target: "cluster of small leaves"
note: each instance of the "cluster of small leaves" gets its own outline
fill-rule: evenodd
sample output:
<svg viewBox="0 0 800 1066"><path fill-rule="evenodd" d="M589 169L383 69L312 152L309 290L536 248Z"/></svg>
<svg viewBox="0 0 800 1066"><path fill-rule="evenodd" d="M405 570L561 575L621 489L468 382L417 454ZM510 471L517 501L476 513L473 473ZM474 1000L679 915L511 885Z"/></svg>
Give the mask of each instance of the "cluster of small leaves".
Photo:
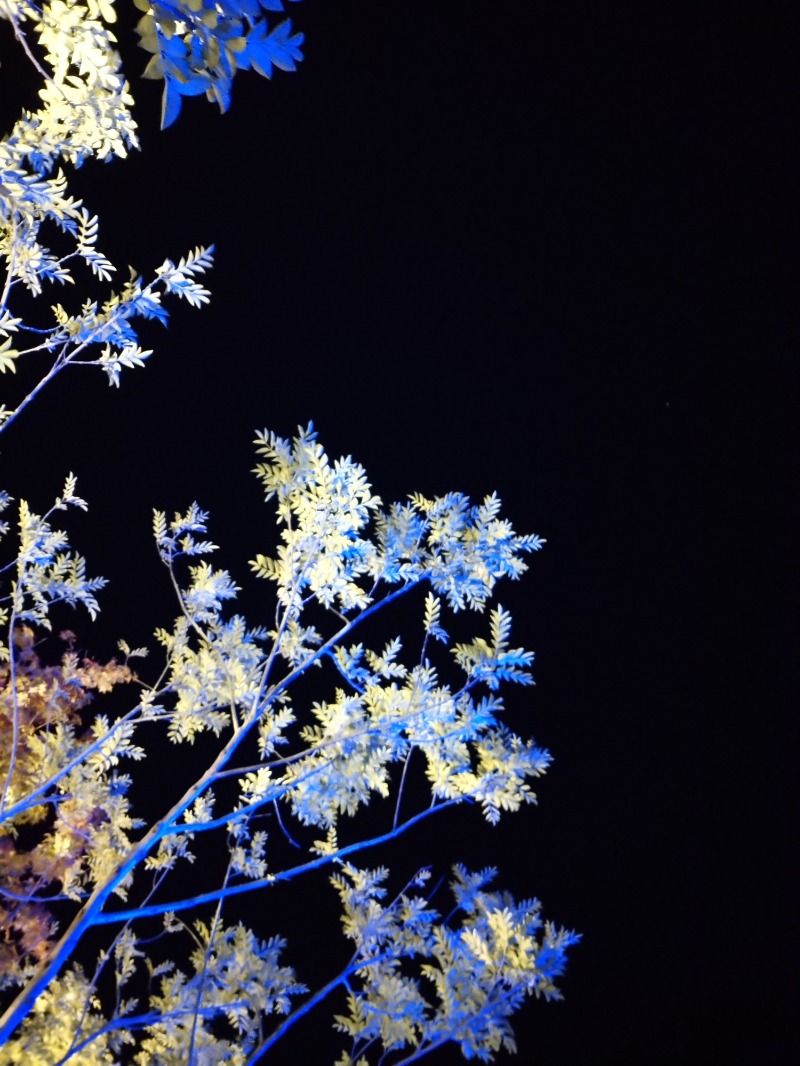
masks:
<svg viewBox="0 0 800 1066"><path fill-rule="evenodd" d="M415 494L407 504L395 504L385 512L379 512L381 499L372 495L362 467L346 456L331 467L310 423L290 442L265 431L256 438L258 453L266 458L255 469L269 499L276 496L283 543L275 559L258 555L252 565L257 575L276 582L280 602L292 607L302 603L305 592L327 607L335 603L342 611L367 607L372 601L372 589L359 584L359 579L407 586L426 579L455 611L467 607L481 611L501 577L519 578L527 568L520 555L540 548L546 542L536 535L517 536L509 522L499 517L500 501L495 494L476 507L460 492L431 500ZM375 541L365 540L361 535L372 514L377 516ZM433 635L440 639L445 633L439 628Z"/></svg>
<svg viewBox="0 0 800 1066"><path fill-rule="evenodd" d="M198 898L221 901L230 892L257 890L345 856L371 842L340 843L340 833L376 795L389 800L393 789L392 767L417 768L416 792L427 781L431 803L418 813L402 812L403 784L397 792L382 840L453 803L479 803L490 822L534 799L529 782L547 770L549 754L504 727L498 686L506 682L530 683L531 653L510 646L510 616L500 606L490 612L488 636L450 647L442 610L481 612L497 580L525 569L518 556L542 542L517 536L499 516L495 498L477 508L459 496L382 509L361 467L348 458L331 463L310 426L290 441L266 432L260 436L258 476L276 506L281 539L277 558L258 557L252 568L278 585L274 629L249 628L241 616L225 614L238 589L228 572L203 559L217 549L208 536L208 515L196 504L169 520L162 511L154 515L154 537L181 606L173 627L155 631L167 659L160 678L127 714L111 723L99 714L87 735L50 721L36 753L37 779L22 787L16 774L6 774L10 817L40 806L78 818L68 803L80 796L80 828L91 846L56 879L61 895L81 904L85 927L199 906L196 897L105 912L105 900L137 890L153 894L181 861L193 861L196 837L220 841L228 872L222 888ZM209 730L220 738L220 754L169 812L139 840L129 839L128 776L116 774L118 759L144 754L132 739L144 722L159 722L176 744ZM73 582L63 578L70 551L64 534L22 508L20 559L11 601L11 619L46 625L51 604L60 599L95 610L96 581L72 566ZM493 1022L477 1036L462 1023L475 1000L434 1025L418 988L398 971L390 952L369 966L373 1008L357 1007L371 1033L379 1013L388 1046L403 1040L440 1040L443 1025L466 1046L493 1047L505 1006L495 1005L497 980L485 994ZM116 1007L111 1029L144 1031L142 1060L171 1062L166 1049L187 1039L220 1055L223 1046L210 1020L223 1008L192 999L212 966L211 955L191 980L173 965L140 1026ZM350 636L365 618L421 584L429 588L421 609L421 654L409 659L399 637L375 648ZM305 841L312 858L296 870L272 869L267 835L254 821L281 807L296 826L324 830L324 839ZM314 704L297 731L287 690L312 664L332 662L341 681L330 698ZM96 688L108 687L117 675L72 658L70 681L78 687L94 676ZM459 688L443 682L429 657L439 645L464 677ZM241 1040L251 1040L255 1023L246 998L228 1002L230 1025L245 1010ZM444 959L449 950L454 974L461 958L442 932L428 944L426 959ZM249 734L257 738L260 764L237 765L236 750ZM83 506L71 477L52 510ZM16 697L11 751L19 750L21 690L8 678ZM400 540L396 515L413 515L414 541ZM234 777L239 796L220 805L218 785ZM40 967L58 968L63 938ZM126 966L135 973L146 951L130 950ZM378 1003L387 999L399 1014L390 1025ZM525 991L502 1000L511 1013ZM401 923L409 935L415 924L404 909ZM45 914L39 932L51 937Z"/></svg>
<svg viewBox="0 0 800 1066"><path fill-rule="evenodd" d="M302 58L303 33L293 33L289 18L271 26L264 12L283 12L283 0L152 0L133 0L137 7L144 13L137 27L141 47L153 55L144 72L144 78L164 79L165 84L162 103L162 129L172 124L180 113L182 97L204 94L211 101L216 101L223 113L229 108L233 76L237 71L251 69L270 79L273 67L292 72Z"/></svg>
<svg viewBox="0 0 800 1066"><path fill-rule="evenodd" d="M74 1062L78 1066L106 1066L115 1060L111 1056L114 1043L106 1031L106 1019L94 986L77 963L54 981L38 998L31 1013L25 1018L19 1034L8 1041L3 1048L3 1063L12 1066L50 1065L67 1061ZM77 1054L73 1055L80 1036L89 1043Z"/></svg>
<svg viewBox="0 0 800 1066"><path fill-rule="evenodd" d="M436 593L443 595L454 610L469 608L481 611L492 595L497 581L504 577L517 579L528 569L520 555L541 549L545 541L536 535L517 536L510 522L500 516L501 500L494 494L486 497L481 505L473 505L462 493L451 493L432 500L416 494L404 508L396 504L386 516L380 528L382 561L399 580L406 580L421 567Z"/></svg>
<svg viewBox="0 0 800 1066"><path fill-rule="evenodd" d="M522 649L511 649L508 645L511 623L511 615L499 606L491 614L491 643L480 637L468 644L461 643L454 646L453 652L457 661L472 679L485 681L491 690L498 689L502 681L513 681L524 684L533 684L528 668L533 661L533 653Z"/></svg>
<svg viewBox="0 0 800 1066"><path fill-rule="evenodd" d="M433 798L438 802L467 800L481 803L488 821L497 822L501 809L512 811L536 798L527 781L544 773L551 759L547 752L509 732L497 719L503 703L496 697L474 698L465 687L456 692L439 682L437 673L429 664L411 667L402 681L368 682L361 693L338 689L335 701L315 704L311 710L317 724L305 726L300 733L310 750L286 769L282 781L290 786L289 796L295 815L305 824L334 828L341 814L352 815L375 794L388 797L390 789L391 764L408 762L414 749L422 753Z"/></svg>
<svg viewBox="0 0 800 1066"><path fill-rule="evenodd" d="M142 366L152 351L140 348L134 318L153 319L166 324L169 314L162 302L162 295L175 295L198 307L208 302L210 292L193 279L211 266L214 248L199 247L176 265L167 259L156 271L156 277L146 285L133 270L125 284L101 302L87 299L76 313L69 313L60 302L51 306L52 323L40 326L27 325L4 308L0 312L0 338L5 338L0 348L0 370L15 371L18 358L42 352L51 354L51 367L34 390L13 409L0 408L0 430L7 426L50 381L67 366L96 366L105 373L110 385L118 386L122 369ZM38 262L31 279L22 272L19 277L35 291L43 279L73 281L66 265L70 258L81 258L97 271L99 263L104 275L115 268L84 239L93 241L97 222L81 208L76 227L65 226L77 234L78 250L51 262L46 269ZM6 291L11 294L16 282L8 280L21 262L13 250L5 255L9 268ZM17 335L35 334L36 343L11 349L12 337ZM13 223L6 231L15 235Z"/></svg>
<svg viewBox="0 0 800 1066"><path fill-rule="evenodd" d="M262 942L241 923L227 928L218 917L209 925L199 919L189 928L167 914L164 932L188 934L194 946L190 954L191 975L183 972L170 961L154 966L148 960L142 944L128 927L116 938L113 956L119 1007L117 1018L110 1023L104 1016L96 989L98 973L111 958L106 955L91 982L78 964L69 968L39 998L16 1036L4 1046L3 1062L12 1064L76 1062L80 1066L107 1066L124 1047L137 1047L132 1060L139 1066L184 1066L188 1062L214 1066L221 1062L244 1066L261 1039L264 1019L289 1012L292 998L306 991L290 967L279 964L284 942L276 937ZM124 1000L120 996L143 958L147 966L151 987L144 1010L135 996Z"/></svg>
<svg viewBox="0 0 800 1066"><path fill-rule="evenodd" d="M0 255L5 259L6 276L0 300L0 335L3 357L0 369L12 369L19 352L11 347L11 335L19 330L22 322L7 311L8 298L15 283L21 282L35 295L41 294L43 281L71 282L70 260L83 260L98 277L107 278L112 265L94 247L98 222L68 192L64 173L52 170L62 160L79 166L88 156L107 160L124 154L136 144L135 127L130 111L132 100L120 71L114 38L99 16L113 22L114 10L108 0L68 3L58 0L39 6L26 0L1 0L0 16L10 21L19 40L37 65L25 35L25 23L32 23L47 67L40 95L42 107L34 113L26 111L10 133L0 141ZM74 237L75 249L66 256L53 253L41 238L42 228L48 223Z"/></svg>
<svg viewBox="0 0 800 1066"><path fill-rule="evenodd" d="M402 1062L411 1062L448 1042L458 1043L465 1057L490 1062L499 1049L516 1050L509 1018L530 993L550 999L561 998L554 981L564 970L567 948L580 938L575 934L542 921L538 900L516 902L509 894L483 891L496 872L490 868L476 875L456 865L451 886L456 898L456 909L443 921L422 894L403 892L385 905L387 869L362 870L348 864L331 879L342 900L344 932L356 945L348 983L348 1014L336 1016L336 1028L353 1038L351 1047L338 1061L337 1066L368 1066L369 1061L383 1062L390 1052L414 1049ZM429 874L424 870L415 881L420 888ZM424 979L432 986L433 996L425 995Z"/></svg>
<svg viewBox="0 0 800 1066"><path fill-rule="evenodd" d="M82 604L94 618L99 608L95 594L107 584L103 577L87 578L85 570L85 559L69 549L66 532L52 528L50 520L54 512L66 510L70 506L86 510L86 502L75 494L76 478L70 473L65 482L64 490L44 517L31 512L27 501L21 500L19 506L19 547L14 565L15 577L7 600L11 602L15 622L29 622L50 629L49 613L53 605L63 602L73 607Z"/></svg>
<svg viewBox="0 0 800 1066"><path fill-rule="evenodd" d="M219 919L209 925L199 920L194 923L195 946L190 959L194 972L190 977L178 969L161 978L160 989L150 996L150 1011L158 1020L148 1026L135 1061L140 1066L176 1066L190 1062L245 1064L261 1036L261 1024L264 1016L288 1013L292 998L308 989L296 980L293 968L280 965L279 959L286 942L276 936L262 943L241 922L227 929ZM232 1034L231 1039L218 1037L213 1023L221 1018L227 1022Z"/></svg>
<svg viewBox="0 0 800 1066"><path fill-rule="evenodd" d="M344 635L364 616L420 582L436 585L447 565L460 574L468 564L459 555L464 539L481 586L467 572L464 591L451 581L451 607L481 609L502 569L489 570L485 558L502 552L504 569L514 577L524 568L517 555L542 543L538 538L520 538L497 515L497 500L478 508L457 501L449 539L440 526L417 513L417 550L414 563L399 572L396 546L387 554L392 513L381 512L361 467L348 458L331 463L309 426L291 442L266 432L258 437L259 452L269 459L256 468L268 496L276 501L282 539L277 558L257 556L252 568L278 585L279 610L273 631L249 630L241 617L223 618L223 605L239 591L228 573L205 562L189 566L189 583L181 583L174 569L181 558L213 552L215 545L207 539L207 514L196 505L171 520L156 511L153 530L163 560L170 570L183 609L172 630L159 629L156 636L168 654L169 736L173 741L192 740L200 732L258 728L260 752L265 760L290 740L287 731L295 719L285 691L290 681L326 657L334 662L344 683L331 700L316 703L298 736L303 746L274 773L268 766L242 776L239 810L252 811L281 800L301 824L321 828L335 836L340 817L352 817L375 795L389 797L392 765L407 765L414 751L421 752L434 803L477 802L490 822L536 798L528 782L546 771L550 754L509 731L498 718L504 706L496 691L501 682L530 683L531 652L509 648L510 616L500 607L491 613L490 636L452 649L466 676L460 689L442 683L424 648L422 660L405 665L399 638L379 650L345 642ZM447 643L438 596L430 592L425 602L425 634ZM298 620L312 604L322 607L341 629L332 635ZM267 685L266 678L278 657L286 662L289 674ZM172 865L177 844L162 842L159 863ZM321 854L332 853L327 837L314 845ZM476 695L473 690L485 683L491 695ZM437 500L426 506L441 518ZM376 533L370 536L370 518L374 516ZM370 590L358 583L366 574Z"/></svg>
<svg viewBox="0 0 800 1066"><path fill-rule="evenodd" d="M91 699L92 690L106 692L134 678L129 667L114 660L102 665L67 652L58 666L44 666L34 648L34 630L22 625L14 629L14 646L8 661L0 665L0 781L3 785L0 806L0 988L26 981L33 966L45 957L55 926L47 903L55 898L79 899L87 887L104 877L113 850L128 846L127 831L133 827L125 794L130 781L116 770L121 755L138 758L144 753L118 736L109 742L107 721L100 715L88 728L81 713ZM23 827L34 827L33 842L19 835Z"/></svg>
<svg viewBox="0 0 800 1066"><path fill-rule="evenodd" d="M0 431L67 365L94 365L103 370L111 385L118 385L122 368L141 366L151 351L141 349L132 320L138 317L166 322L168 313L162 304L162 295L174 295L199 308L210 294L195 278L210 268L213 250L200 247L176 264L166 259L147 285L133 270L125 284L102 299L85 299L77 310L67 310L59 301L51 305L48 316L29 322L9 308L19 286L39 297L47 284L75 284L81 266L100 282L110 282L116 268L96 246L99 220L79 200L69 194L66 175L57 167L63 162L78 166L89 156L109 161L137 145L128 87L122 76L114 36L106 26L116 18L111 0L85 0L85 4L53 0L40 7L25 0L0 0L0 16L10 21L16 35L45 78L39 111L23 114L9 135L0 140L0 260L6 268L0 295L0 372L15 371L21 358L46 353L51 365L37 386L16 407L0 404ZM25 32L27 23L33 27L45 67L34 55ZM53 235L67 251L53 251Z"/></svg>
<svg viewBox="0 0 800 1066"><path fill-rule="evenodd" d="M257 453L265 459L254 470L265 489L265 499L276 499L279 522L282 526L282 543L275 559L259 554L251 565L256 574L277 583L279 602L290 609L290 617L294 616L309 595L326 607L336 606L343 611L367 607L371 597L359 584L359 579L378 570L375 545L360 535L381 502L370 490L363 468L348 456L331 465L310 423L291 443L266 430L256 438Z"/></svg>
<svg viewBox="0 0 800 1066"><path fill-rule="evenodd" d="M107 160L117 156L124 157L130 147L138 146L130 108L133 102L128 85L120 71L120 59L115 49L116 39L108 27L117 20L112 0L54 0L40 4L27 0L1 0L0 16L11 22L15 33L43 76L44 84L39 93L43 106L37 112L26 112L2 144L3 163L16 162L24 171L17 176L22 188L10 187L9 194L15 197L25 193L25 186L31 183L24 173L26 165L39 174L48 173L61 158L77 166L90 157ZM27 40L25 26L30 23L43 53L45 67L34 57ZM46 205L46 192L43 188L42 193Z"/></svg>
<svg viewBox="0 0 800 1066"><path fill-rule="evenodd" d="M174 567L178 559L211 553L218 547L207 539L198 539L197 534L206 534L208 514L195 503L183 515L176 514L170 523L163 512L155 511L153 526L159 554L169 570L179 596L182 612L171 631L163 628L156 629L156 638L168 653L168 687L175 700L170 719L169 736L172 741L194 740L195 736L209 729L218 735L228 724L238 725L239 716L251 713L260 686L265 657L260 645L267 633L261 628L249 628L241 616L222 618L223 604L236 597L239 590L227 571L214 568L205 561L189 566L189 583L179 586Z"/></svg>

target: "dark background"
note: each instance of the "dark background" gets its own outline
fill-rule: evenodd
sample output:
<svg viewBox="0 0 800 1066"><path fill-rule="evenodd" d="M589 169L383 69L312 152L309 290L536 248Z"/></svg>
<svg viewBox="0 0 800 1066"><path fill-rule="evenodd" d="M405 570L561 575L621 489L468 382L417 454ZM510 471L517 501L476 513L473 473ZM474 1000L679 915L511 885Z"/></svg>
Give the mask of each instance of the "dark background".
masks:
<svg viewBox="0 0 800 1066"><path fill-rule="evenodd" d="M255 624L267 596L249 579L246 561L271 546L271 521L251 472L253 431L266 426L286 436L312 418L330 454L354 454L384 500L457 489L478 497L497 489L516 528L548 538L522 583L499 592L516 617L516 639L537 652L536 688L508 693L510 722L552 750L556 762L538 790L540 804L490 830L475 813L433 826L399 849L401 879L422 862L498 864L504 886L543 898L546 916L582 932L557 1004L530 1003L516 1022L521 1062L599 1064L791 1063L790 1005L796 1007L793 790L798 750L790 650L795 644L796 566L789 547L796 507L795 405L798 148L797 8L786 4L581 3L309 0L289 12L306 37L302 67L267 84L250 73L237 77L229 115L191 99L174 128L158 132L160 86L136 79L146 60L126 23L119 39L138 106L142 152L111 166L85 166L77 187L102 220L100 246L120 267L129 262L144 274L199 243L217 242L212 305L201 313L177 306L169 332L147 327L142 341L158 349L145 370L125 373L119 393L87 370L55 384L2 443L3 484L41 510L73 469L92 510L70 526L92 569L112 579L98 626L74 619L92 652L111 655L118 636L140 645L175 613L150 537L150 508L183 509L195 498L210 511L221 560L249 590L242 601ZM309 983L332 973L324 944L296 933L265 900L259 934L287 933L290 959ZM324 1008L273 1061L334 1061ZM330 892L323 880L294 888L293 903L326 916ZM1 96L19 98L14 66L3 63Z"/></svg>

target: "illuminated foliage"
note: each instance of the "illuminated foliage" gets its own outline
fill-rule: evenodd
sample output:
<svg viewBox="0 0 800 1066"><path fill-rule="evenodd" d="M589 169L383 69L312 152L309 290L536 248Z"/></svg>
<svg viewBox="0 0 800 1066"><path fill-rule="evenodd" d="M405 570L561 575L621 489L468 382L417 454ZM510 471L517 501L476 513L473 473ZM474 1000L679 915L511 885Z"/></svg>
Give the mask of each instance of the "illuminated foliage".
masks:
<svg viewBox="0 0 800 1066"><path fill-rule="evenodd" d="M556 983L575 935L542 920L540 904L486 889L495 873L452 869L455 908L443 916L424 868L387 902L390 870L358 868L352 859L458 804L475 805L490 824L536 799L531 784L548 769L550 755L503 724L503 687L531 682L532 653L511 644L511 615L492 601L499 581L521 577L542 539L515 533L494 494L476 505L459 493L384 505L353 458L330 461L311 424L286 440L266 430L256 436L257 476L275 511L279 538L249 565L274 591L274 614L255 627L228 609L239 591L230 574L210 561L209 516L195 503L172 517L154 512L153 536L177 600L177 618L154 631L160 662L146 680L135 677L128 662L146 651L118 643L124 661L101 664L75 652L76 636L64 629L55 652L52 627L63 608L84 608L94 619L104 579L91 576L53 517L85 506L72 475L45 514L20 500L15 541L0 572L0 980L6 1010L0 1021L0 1063L27 1066L129 1062L144 1064L255 1063L306 1013L331 997L335 1028L348 1040L338 1065L412 1062L450 1041L484 1062L515 1045L509 1018L528 995L558 998ZM130 94L113 48L111 0L36 5L26 0L0 0L0 12L45 79L40 112L25 114L0 145L0 369L10 371L34 353L47 353L50 366L30 393L2 409L2 433L66 366L98 366L113 384L151 353L139 349L133 322L138 317L167 320L161 298L171 294L201 308L209 294L196 278L211 266L210 248L164 263L148 283L135 276L102 300L86 296L77 307L42 304L51 285L108 283L115 268L96 248L98 221L69 191L64 166L122 155L136 144ZM141 4L140 34L153 55L147 73L165 77L165 123L175 118L182 95L204 92L226 108L235 69L290 67L300 56L287 22L268 29L265 13L282 10L277 0ZM351 960L324 977L301 957L288 966L279 907L269 907L267 939L232 916L240 897L274 899L278 884L310 877L325 870L341 903ZM182 752L173 794L157 817L135 819L139 764L172 748ZM402 597L419 620L404 636L376 636L373 622ZM476 617L477 635L455 643L448 634L459 614ZM294 694L315 667L321 698L309 705ZM11 309L21 288L34 296L36 322ZM72 250L56 253L45 242L60 233ZM91 696L107 700L105 713L88 713ZM190 890L183 874L194 863ZM0 512L13 502L0 493Z"/></svg>
<svg viewBox="0 0 800 1066"><path fill-rule="evenodd" d="M111 842L106 828L115 823L121 829L121 813L116 807L114 782L104 768L105 759L86 753L98 736L91 728L84 730L80 711L88 704L92 689L107 693L115 684L132 679L129 667L112 662L101 666L85 659L81 665L73 652L66 653L59 667L44 667L33 649L33 629L20 625L14 632L14 657L0 667L0 777L4 783L4 805L16 807L19 814L6 822L0 842L3 894L0 903L0 987L19 982L20 975L30 971L30 964L44 960L48 949L47 941L56 928L50 912L40 899L57 883L62 896L76 895L79 883L84 882L95 855L101 856ZM70 751L77 764L85 766L90 775L77 782L67 774L61 779L55 803L24 806L48 777L48 768L63 761L63 751ZM35 836L35 845L19 846L22 826L42 825L46 828Z"/></svg>
<svg viewBox="0 0 800 1066"><path fill-rule="evenodd" d="M223 112L228 109L233 78L237 70L251 69L270 79L274 67L291 72L301 60L302 33L293 33L289 18L271 26L265 13L283 12L283 0L173 0L151 3L147 0L133 0L137 7L144 13L137 26L141 46L153 55L144 72L144 77L165 80L162 109L162 128L171 124L179 114L182 96L206 95L209 100L216 101Z"/></svg>

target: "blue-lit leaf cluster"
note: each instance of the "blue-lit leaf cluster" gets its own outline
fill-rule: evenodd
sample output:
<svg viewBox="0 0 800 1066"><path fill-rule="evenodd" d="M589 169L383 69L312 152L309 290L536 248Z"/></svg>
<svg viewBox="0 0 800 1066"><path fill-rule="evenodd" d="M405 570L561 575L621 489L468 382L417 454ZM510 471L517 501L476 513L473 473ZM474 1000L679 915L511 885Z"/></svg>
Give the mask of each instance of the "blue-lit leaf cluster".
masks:
<svg viewBox="0 0 800 1066"><path fill-rule="evenodd" d="M133 0L143 14L137 27L141 47L153 55L144 72L144 77L165 80L162 109L162 128L171 125L179 115L183 96L205 95L226 111L230 103L233 78L238 70L252 69L270 79L274 68L291 72L302 59L303 33L293 33L290 18L273 23L265 13L284 12L283 0L169 0Z"/></svg>

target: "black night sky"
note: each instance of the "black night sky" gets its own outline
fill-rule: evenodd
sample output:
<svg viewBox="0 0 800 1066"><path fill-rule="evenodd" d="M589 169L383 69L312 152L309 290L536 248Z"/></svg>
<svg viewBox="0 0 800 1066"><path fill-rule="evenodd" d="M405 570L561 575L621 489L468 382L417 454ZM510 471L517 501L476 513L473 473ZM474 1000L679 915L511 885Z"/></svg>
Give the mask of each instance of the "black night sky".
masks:
<svg viewBox="0 0 800 1066"><path fill-rule="evenodd" d="M475 813L430 828L399 851L401 862L498 864L503 885L543 900L546 915L582 932L558 1004L530 1003L517 1022L520 1063L630 1066L791 1063L790 1006L797 1006L792 805L797 759L795 640L796 564L788 549L796 512L794 367L797 359L798 11L793 4L642 3L307 0L289 12L306 37L305 60L294 74L237 76L230 113L190 99L175 127L159 133L160 86L137 77L146 62L121 1L120 45L137 103L142 149L125 162L82 168L75 187L102 219L99 246L115 263L147 273L201 243L218 246L207 311L174 305L170 328L142 327L143 342L157 351L145 369L124 375L119 393L88 370L57 383L2 441L2 485L40 510L73 470L92 509L69 526L91 569L111 579L97 626L80 619L81 637L96 655L112 655L118 636L141 645L176 613L150 537L150 508L183 509L195 498L208 509L221 560L247 590L241 603L255 624L268 588L250 579L246 561L271 546L271 518L252 473L254 431L268 426L284 436L313 419L330 454L354 454L385 501L457 489L478 498L496 489L515 528L548 538L523 581L498 595L515 616L517 642L536 650L536 688L508 692L509 721L552 751L556 762L538 789L539 805L491 829ZM324 1008L301 1039L268 1061L329 1063L336 1047ZM19 98L21 65L2 61L0 99ZM322 880L295 890L314 911L330 891ZM293 930L262 910L265 936Z"/></svg>

